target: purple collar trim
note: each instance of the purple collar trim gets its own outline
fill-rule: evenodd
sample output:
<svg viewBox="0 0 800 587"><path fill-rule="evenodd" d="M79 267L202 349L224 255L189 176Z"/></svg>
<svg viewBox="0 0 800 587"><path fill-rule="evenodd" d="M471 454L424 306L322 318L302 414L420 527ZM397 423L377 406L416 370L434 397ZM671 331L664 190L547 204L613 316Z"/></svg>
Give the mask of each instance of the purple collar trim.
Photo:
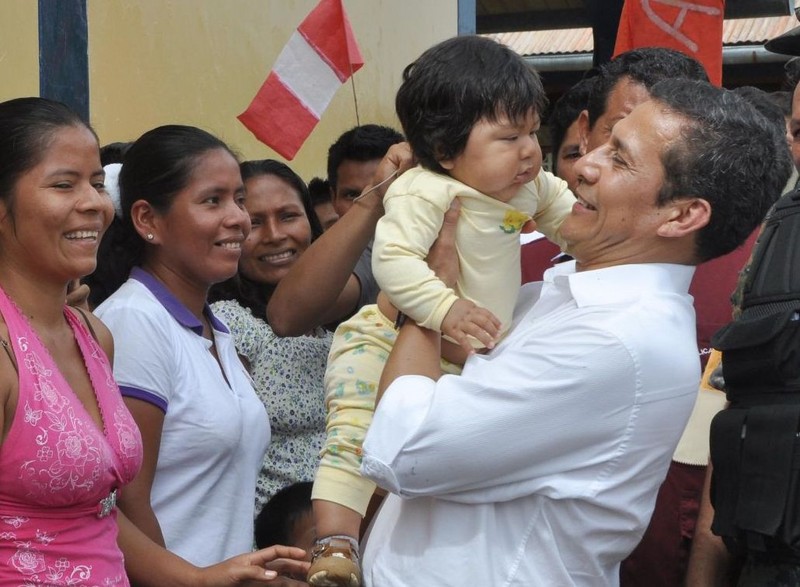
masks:
<svg viewBox="0 0 800 587"><path fill-rule="evenodd" d="M130 278L137 280L145 286L164 307L178 323L190 329L200 336L203 331L203 325L169 290L166 286L152 275L140 267L135 267L131 270ZM225 333L229 333L228 328L218 319L214 315L207 302L204 307L204 314L208 317L213 329Z"/></svg>

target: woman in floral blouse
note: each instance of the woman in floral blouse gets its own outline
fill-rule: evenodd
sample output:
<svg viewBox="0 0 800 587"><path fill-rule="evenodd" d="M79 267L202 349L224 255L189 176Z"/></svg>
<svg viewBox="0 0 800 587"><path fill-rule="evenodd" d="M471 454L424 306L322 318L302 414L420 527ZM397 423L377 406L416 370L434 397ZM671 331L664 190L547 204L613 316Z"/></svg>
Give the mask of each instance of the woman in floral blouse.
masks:
<svg viewBox="0 0 800 587"><path fill-rule="evenodd" d="M266 305L272 290L309 245L322 231L312 206L306 185L288 166L273 160L242 162L241 170L246 192L245 205L251 219L252 231L243 244L238 275L212 290L213 310L229 327L240 355L250 371L256 391L266 406L272 430L272 440L263 462L256 495L256 513L279 490L296 482L313 480L325 432L323 377L332 336L328 330L318 329L300 337L282 338L275 335L266 320Z"/></svg>

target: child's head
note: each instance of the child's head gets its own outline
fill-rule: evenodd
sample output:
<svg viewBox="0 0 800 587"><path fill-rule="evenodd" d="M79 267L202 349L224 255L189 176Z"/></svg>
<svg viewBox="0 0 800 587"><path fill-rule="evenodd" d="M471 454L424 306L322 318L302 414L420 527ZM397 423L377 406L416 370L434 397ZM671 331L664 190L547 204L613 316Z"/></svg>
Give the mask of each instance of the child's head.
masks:
<svg viewBox="0 0 800 587"><path fill-rule="evenodd" d="M255 523L255 539L256 545L259 549L279 544L298 547L306 550L308 560L310 560L312 548L316 539L311 500L312 482L300 482L284 488L275 494L267 503L257 517Z"/></svg>
<svg viewBox="0 0 800 587"><path fill-rule="evenodd" d="M446 163L462 155L467 148L471 132L477 124L487 122L526 130L529 125L538 129L539 116L546 104L546 96L538 74L518 55L508 48L490 39L477 36L462 36L447 40L429 49L405 69L402 84L396 96L396 110L405 135L421 165L430 170L442 173L451 172ZM539 171L541 156L539 152L534 177Z"/></svg>

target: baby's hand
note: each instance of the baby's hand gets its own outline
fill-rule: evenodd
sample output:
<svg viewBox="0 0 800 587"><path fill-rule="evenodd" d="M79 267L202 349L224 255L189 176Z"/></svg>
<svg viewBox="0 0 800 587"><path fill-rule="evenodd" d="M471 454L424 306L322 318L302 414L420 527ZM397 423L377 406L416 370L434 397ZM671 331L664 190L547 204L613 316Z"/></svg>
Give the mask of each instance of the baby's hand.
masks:
<svg viewBox="0 0 800 587"><path fill-rule="evenodd" d="M478 306L469 300L459 299L451 306L442 323L442 332L455 341L469 354L475 353L475 349L470 343L468 338L471 336L478 340L482 345L489 349L493 348L499 335L501 323L496 316L486 309Z"/></svg>

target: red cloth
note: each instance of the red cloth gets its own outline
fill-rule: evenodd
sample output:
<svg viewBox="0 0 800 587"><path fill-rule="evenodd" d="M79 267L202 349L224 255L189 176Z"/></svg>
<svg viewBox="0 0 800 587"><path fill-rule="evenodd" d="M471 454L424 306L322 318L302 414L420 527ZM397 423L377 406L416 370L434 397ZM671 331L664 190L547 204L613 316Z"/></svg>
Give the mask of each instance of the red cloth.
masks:
<svg viewBox="0 0 800 587"><path fill-rule="evenodd" d="M697 319L697 339L703 370L711 351L711 338L718 330L731 321L733 309L730 298L735 289L740 272L749 259L759 231L760 227L755 230L741 247L726 255L699 265L696 270L688 292L693 296Z"/></svg>
<svg viewBox="0 0 800 587"><path fill-rule="evenodd" d="M320 119L337 89L363 65L364 61L356 42L341 0L322 0L300 25L280 54L269 75L246 110L238 118L258 139L289 160L293 158Z"/></svg>
<svg viewBox="0 0 800 587"><path fill-rule="evenodd" d="M525 244L521 246L522 283L542 281L544 271L553 266L553 258L560 254L561 250L557 245L545 238L541 238Z"/></svg>
<svg viewBox="0 0 800 587"><path fill-rule="evenodd" d="M672 461L666 478L659 491L653 516L641 542L629 557L622 562L620 573L620 587L678 587L683 585L703 487L706 467L682 464Z"/></svg>
<svg viewBox="0 0 800 587"><path fill-rule="evenodd" d="M671 48L681 51L700 61L704 66L712 83L720 87L722 80L722 32L725 0L625 0L618 30L614 55L636 48L651 46Z"/></svg>

